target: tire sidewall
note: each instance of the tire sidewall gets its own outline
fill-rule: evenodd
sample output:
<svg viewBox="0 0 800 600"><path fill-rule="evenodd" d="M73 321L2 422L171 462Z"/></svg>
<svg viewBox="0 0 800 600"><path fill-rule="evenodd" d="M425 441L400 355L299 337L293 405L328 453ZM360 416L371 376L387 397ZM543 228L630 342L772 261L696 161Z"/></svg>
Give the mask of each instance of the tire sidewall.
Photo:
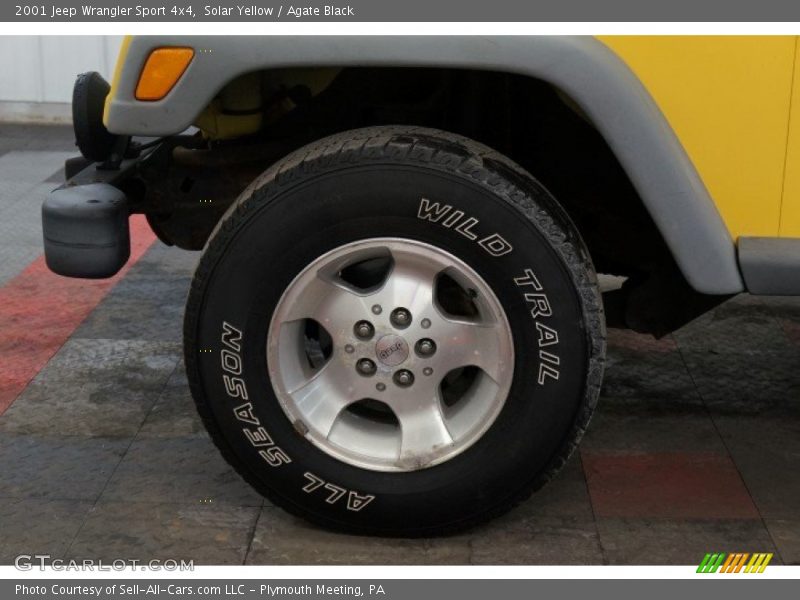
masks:
<svg viewBox="0 0 800 600"><path fill-rule="evenodd" d="M540 208L554 201L545 190L531 181L522 201L510 202L506 183L498 176L496 186L444 169L395 162L387 164L329 166L324 172L300 176L277 192L268 185L254 190L238 211L235 226L224 228L211 242L208 254L217 257L198 293L201 304L194 326L201 393L218 435L250 483L285 507L332 526L388 532L434 529L469 521L502 505L547 470L568 438L584 402L591 343L574 271L563 256L570 226ZM481 439L454 459L430 468L404 473L371 472L333 459L304 438L288 420L270 385L266 360L267 331L274 310L287 286L311 262L332 249L358 240L383 237L404 238L432 244L462 259L488 283L503 306L513 334L515 357L514 378L503 411ZM224 367L232 349L224 343L224 324L240 332L240 374ZM439 222L419 218L422 200L451 207ZM480 242L497 235L514 249L496 257ZM240 377L247 397L232 392L231 377ZM552 314L535 309L544 296ZM459 210L464 215L448 227L444 222ZM270 466L264 452L278 464Z"/></svg>

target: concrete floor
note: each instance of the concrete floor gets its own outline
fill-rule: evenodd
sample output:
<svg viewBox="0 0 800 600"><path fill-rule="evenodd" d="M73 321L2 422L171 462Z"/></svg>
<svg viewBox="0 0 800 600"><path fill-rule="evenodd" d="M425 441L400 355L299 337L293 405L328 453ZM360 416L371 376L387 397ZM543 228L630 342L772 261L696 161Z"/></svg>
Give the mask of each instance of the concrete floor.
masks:
<svg viewBox="0 0 800 600"><path fill-rule="evenodd" d="M0 563L9 564L17 554L45 553L58 558L193 558L197 564L254 564L363 563L396 564L697 564L708 551L775 552L773 563L800 564L800 299L740 296L663 340L617 330L609 333L609 364L599 409L579 452L555 481L515 511L481 528L453 537L425 540L386 540L327 533L285 514L252 491L219 456L196 417L181 363L180 335L183 303L197 256L155 243L83 318L82 322L0 417ZM60 163L73 152L71 134L64 128L0 126L0 289L27 289L25 266L40 254L39 208L42 195L58 180ZM0 387L24 347L0 328Z"/></svg>

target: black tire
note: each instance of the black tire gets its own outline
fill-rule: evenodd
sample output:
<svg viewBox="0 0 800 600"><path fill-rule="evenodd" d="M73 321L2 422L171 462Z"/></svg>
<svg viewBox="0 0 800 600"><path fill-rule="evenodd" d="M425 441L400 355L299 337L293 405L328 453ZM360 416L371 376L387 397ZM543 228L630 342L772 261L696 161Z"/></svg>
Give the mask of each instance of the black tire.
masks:
<svg viewBox="0 0 800 600"><path fill-rule="evenodd" d="M605 333L601 299L590 257L572 222L545 188L511 160L471 140L440 131L407 127L377 127L341 133L306 146L271 167L242 194L217 227L199 264L188 299L185 323L185 359L193 396L210 435L226 459L257 491L288 511L330 528L374 535L423 536L453 532L490 519L518 504L553 477L577 446L595 406L601 383L605 349ZM489 284L504 308L514 336L515 367L511 389L500 415L479 441L447 462L426 469L400 473L369 471L338 461L308 442L288 421L270 385L266 364L266 337L271 315L284 290L299 272L324 252L354 240L384 236L414 239L443 248L471 266ZM417 216L422 197L442 201L477 219L476 234L500 234L514 250L495 257L478 243L455 230ZM223 321L241 330L241 377L250 406L235 415L241 393L226 386L220 357ZM532 272L552 306L552 315L531 310ZM332 503L324 489L309 494L307 472L347 492ZM541 349L539 323L558 333L558 343ZM257 448L242 429L257 429L256 421L270 437Z"/></svg>

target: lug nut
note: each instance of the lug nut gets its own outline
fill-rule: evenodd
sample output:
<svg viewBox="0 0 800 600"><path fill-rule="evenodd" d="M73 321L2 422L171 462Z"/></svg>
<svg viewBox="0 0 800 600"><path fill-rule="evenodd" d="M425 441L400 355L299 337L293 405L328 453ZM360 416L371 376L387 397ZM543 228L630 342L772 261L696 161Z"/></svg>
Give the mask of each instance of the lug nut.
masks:
<svg viewBox="0 0 800 600"><path fill-rule="evenodd" d="M416 350L417 354L423 357L428 357L433 355L436 351L436 345L434 341L428 338L423 338L417 342L416 346Z"/></svg>
<svg viewBox="0 0 800 600"><path fill-rule="evenodd" d="M370 376L374 375L377 369L376 364L371 360L366 358L362 358L357 361L356 366L356 370L362 375L366 376Z"/></svg>
<svg viewBox="0 0 800 600"><path fill-rule="evenodd" d="M404 328L408 327L411 323L412 319L412 315L407 309L403 308L397 308L392 311L390 319L393 325L399 328Z"/></svg>
<svg viewBox="0 0 800 600"><path fill-rule="evenodd" d="M408 387L412 385L414 381L414 376L412 372L408 370L403 369L396 372L393 377L394 381L398 386L403 387Z"/></svg>
<svg viewBox="0 0 800 600"><path fill-rule="evenodd" d="M356 322L354 328L354 332L357 337L362 340L367 340L371 339L374 334L374 328L370 322L363 320Z"/></svg>

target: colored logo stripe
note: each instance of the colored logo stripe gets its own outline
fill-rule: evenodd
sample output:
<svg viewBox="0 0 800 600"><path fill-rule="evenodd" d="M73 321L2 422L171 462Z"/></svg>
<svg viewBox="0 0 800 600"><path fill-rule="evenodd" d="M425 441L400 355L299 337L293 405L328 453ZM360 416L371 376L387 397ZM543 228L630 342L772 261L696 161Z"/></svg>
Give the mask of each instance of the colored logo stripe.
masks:
<svg viewBox="0 0 800 600"><path fill-rule="evenodd" d="M773 556L773 553L760 553L758 554L754 554L752 559L743 572L750 573L763 573Z"/></svg>
<svg viewBox="0 0 800 600"><path fill-rule="evenodd" d="M750 556L748 553L735 553L730 555L720 571L722 573L739 573L745 562Z"/></svg>
<svg viewBox="0 0 800 600"><path fill-rule="evenodd" d="M697 573L714 573L719 568L726 556L726 553L707 553L697 569Z"/></svg>
<svg viewBox="0 0 800 600"><path fill-rule="evenodd" d="M732 553L728 554L724 553L707 553L696 570L697 573L736 573L763 573L773 556L773 553Z"/></svg>

